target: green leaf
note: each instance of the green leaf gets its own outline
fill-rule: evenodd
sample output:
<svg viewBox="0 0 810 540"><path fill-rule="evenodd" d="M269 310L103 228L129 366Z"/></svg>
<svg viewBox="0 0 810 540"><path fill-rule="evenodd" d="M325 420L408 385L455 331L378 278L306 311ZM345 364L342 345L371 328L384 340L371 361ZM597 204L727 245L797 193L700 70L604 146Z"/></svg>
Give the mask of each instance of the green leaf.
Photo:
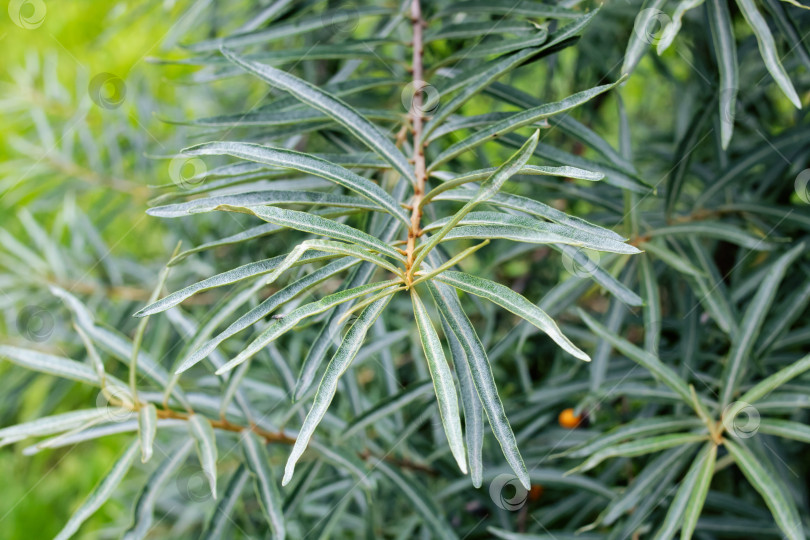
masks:
<svg viewBox="0 0 810 540"><path fill-rule="evenodd" d="M643 302L642 298L610 273L592 260L588 255L579 248L562 244L552 244L551 247L569 257L573 263L587 272L588 277L603 287L623 303L632 306L641 306ZM574 279L583 279L576 276Z"/></svg>
<svg viewBox="0 0 810 540"><path fill-rule="evenodd" d="M393 166L403 177L413 181L413 168L399 149L374 125L341 99L307 82L288 73L260 63L247 60L223 48L222 53L235 64L250 72L269 84L286 91L301 101L323 112L340 124L382 158Z"/></svg>
<svg viewBox="0 0 810 540"><path fill-rule="evenodd" d="M359 17L365 17L392 14L392 9L385 7L372 6L354 7L350 9L342 8L327 10L308 17L298 17L291 20L273 24L265 28L247 32L236 32L224 38L211 39L189 45L188 49L195 51L214 51L223 47L242 47L259 44L299 35L309 33L330 25L349 24Z"/></svg>
<svg viewBox="0 0 810 540"><path fill-rule="evenodd" d="M138 412L138 429L141 448L141 461L144 463L148 462L152 455L155 436L157 429L157 411L154 404L148 403L140 408Z"/></svg>
<svg viewBox="0 0 810 540"><path fill-rule="evenodd" d="M706 440L708 435L684 433L670 434L641 439L601 449L593 454L580 465L570 470L567 474L575 472L584 472L594 468L606 459L617 457L633 457L661 451L685 444L689 444Z"/></svg>
<svg viewBox="0 0 810 540"><path fill-rule="evenodd" d="M438 335L422 302L413 288L411 295L417 327L433 383L440 415L446 436L452 453L462 473L467 473L465 450L461 428L458 402L455 385Z"/></svg>
<svg viewBox="0 0 810 540"><path fill-rule="evenodd" d="M412 265L412 270L418 270L421 263L434 247L438 245L444 237L454 229L458 222L468 214L477 205L493 197L501 188L505 182L525 165L530 158L539 139L539 129L524 143L524 145L483 182L476 195L467 203L435 234L417 248L417 252Z"/></svg>
<svg viewBox="0 0 810 540"><path fill-rule="evenodd" d="M516 4L500 3L494 3L483 0L467 0L453 3L441 9L435 16L436 18L454 16L460 13L482 13L494 15L504 15L534 17L563 18L579 18L582 13L570 9L541 2L524 0Z"/></svg>
<svg viewBox="0 0 810 540"><path fill-rule="evenodd" d="M208 481L213 498L217 499L217 492L216 488L217 480L217 453L216 438L213 427L208 419L197 414L191 414L188 419L188 424L190 432L196 442L196 448L198 457L204 474Z"/></svg>
<svg viewBox="0 0 810 540"><path fill-rule="evenodd" d="M480 488L483 481L483 460L482 456L484 427L482 406L475 385L473 381L469 364L461 342L442 315L441 320L443 331L448 342L456 374L458 378L464 414L464 433L471 481L475 488Z"/></svg>
<svg viewBox="0 0 810 540"><path fill-rule="evenodd" d="M697 468L695 484L685 508L681 539L685 540L690 539L696 527L701 512L709 490L714 471L717 452L717 446L710 442L707 446L706 451L698 456L698 460L693 464L693 468Z"/></svg>
<svg viewBox="0 0 810 540"><path fill-rule="evenodd" d="M681 236L713 238L726 241L753 250L765 251L774 249L777 245L762 238L755 236L727 223L704 221L693 223L685 223L652 229L648 232L648 236Z"/></svg>
<svg viewBox="0 0 810 540"><path fill-rule="evenodd" d="M275 320L234 358L217 370L217 374L225 373L251 358L271 342L291 329L303 319L328 310L338 305L361 297L372 292L378 291L402 283L398 280L390 280L365 285L341 291L324 297L319 300L306 304Z"/></svg>
<svg viewBox="0 0 810 540"><path fill-rule="evenodd" d="M691 403L691 394L685 381L673 370L668 366L662 363L660 359L630 343L626 340L612 333L582 310L577 310L580 316L589 328L601 338L609 342L612 346L632 360L650 371L654 377L664 383L673 390L687 403Z"/></svg>
<svg viewBox="0 0 810 540"><path fill-rule="evenodd" d="M639 245L644 251L649 253L680 273L696 277L704 277L705 273L696 267L684 258L659 244L651 242L641 242Z"/></svg>
<svg viewBox="0 0 810 540"><path fill-rule="evenodd" d="M136 312L134 316L141 317L165 311L198 293L206 290L236 283L243 280L261 276L272 272L286 259L287 255L279 256L246 264L210 277L170 294L154 303L147 306ZM332 258L334 254L316 253L306 257L301 257L293 266L299 266Z"/></svg>
<svg viewBox="0 0 810 540"><path fill-rule="evenodd" d="M541 46L524 49L502 58L498 58L484 65L483 70L480 66L459 76L455 77L446 85L440 88L440 92L444 95L461 90L449 103L443 104L441 108L425 126L422 136L424 141L436 129L444 123L448 117L474 96L497 79L515 68L528 62L534 57L540 57L544 51L554 51L557 46L581 32L591 21L598 10L594 10L562 28L553 34L550 40Z"/></svg>
<svg viewBox="0 0 810 540"><path fill-rule="evenodd" d="M505 119L495 123L452 145L440 153L429 165L428 171L432 171L437 167L489 140L496 138L519 128L549 117L572 109L589 101L595 97L613 88L623 80L616 83L598 86L572 95L560 101L542 105L519 112Z"/></svg>
<svg viewBox="0 0 810 540"><path fill-rule="evenodd" d="M777 419L763 418L759 421L758 432L795 440L810 444L810 426L797 422Z"/></svg>
<svg viewBox="0 0 810 540"><path fill-rule="evenodd" d="M408 217L396 201L386 192L376 184L338 165L311 155L280 148L249 143L231 142L211 142L198 145L185 149L183 153L189 155L228 155L242 159L296 170L324 178L350 190L373 202L405 223L409 223ZM247 206L240 202L234 203L224 202L223 205L236 206ZM248 198L243 194L229 197L241 199ZM262 194L258 199L272 196L271 192ZM307 198L306 192L299 192L298 197ZM268 204L259 202L251 204Z"/></svg>
<svg viewBox="0 0 810 540"><path fill-rule="evenodd" d="M19 424L10 426L0 429L0 447L31 437L37 437L66 432L85 425L91 425L110 417L110 415L115 415L115 417L126 412L126 409L111 408L100 408L76 410L51 416L43 417Z"/></svg>
<svg viewBox="0 0 810 540"><path fill-rule="evenodd" d="M306 418L297 436L286 465L282 485L287 485L292 478L295 466L305 449L317 426L325 414L337 390L337 385L341 377L351 363L362 345L368 330L373 324L391 299L390 295L379 299L364 309L350 329L327 367L317 391L313 405Z"/></svg>
<svg viewBox="0 0 810 540"><path fill-rule="evenodd" d="M722 149L727 149L733 133L739 80L736 46L732 22L727 3L723 0L706 0L708 17L714 52L718 64L720 77L719 88L719 108Z"/></svg>
<svg viewBox="0 0 810 540"><path fill-rule="evenodd" d="M383 473L402 493L433 532L433 538L439 538L445 540L457 540L458 538L451 527L437 510L441 507L435 502L426 486L420 486L396 469L388 466L385 462L379 461L376 465L376 469Z"/></svg>
<svg viewBox="0 0 810 540"><path fill-rule="evenodd" d="M742 320L738 339L733 343L723 378L726 383L722 386L720 399L722 408L729 404L738 387L746 366L746 361L750 361L751 352L767 315L776 296L777 290L787 270L791 265L805 251L804 242L799 244L776 260L770 267L767 275L760 285L754 297L749 303Z"/></svg>
<svg viewBox="0 0 810 540"><path fill-rule="evenodd" d="M778 525L788 540L803 540L804 536L800 526L801 521L790 494L784 492L782 488L766 469L762 466L754 454L742 444L726 439L724 445L744 475L750 483L762 497Z"/></svg>
<svg viewBox="0 0 810 540"><path fill-rule="evenodd" d="M744 408L748 404L752 404L782 385L810 369L810 353L795 362L771 375L758 383L747 391L739 398L738 403L742 403L741 408ZM740 412L739 408L736 412L733 407L727 413L729 417L733 417Z"/></svg>
<svg viewBox="0 0 810 540"><path fill-rule="evenodd" d="M602 525L613 525L623 514L633 511L643 499L649 497L654 488L661 484L672 470L679 472L689 457L692 457L692 445L682 445L666 451L644 466L640 473L634 477L626 490L618 497L613 499L597 521Z"/></svg>
<svg viewBox="0 0 810 540"><path fill-rule="evenodd" d="M680 30L682 24L682 20L687 11L695 8L702 4L704 0L681 0L672 16L670 21L664 28L656 46L657 53L660 55L669 47Z"/></svg>
<svg viewBox="0 0 810 540"><path fill-rule="evenodd" d="M400 252L367 233L361 231L350 226L304 212L273 207L222 207L254 215L265 221L309 233L339 240L364 247L404 262L404 257Z"/></svg>
<svg viewBox="0 0 810 540"><path fill-rule="evenodd" d="M245 430L240 438L247 468L254 478L254 487L262 511L275 539L282 540L286 537L286 531L281 496L278 490L272 470L269 465L269 459L263 442L258 439L251 431Z"/></svg>
<svg viewBox="0 0 810 540"><path fill-rule="evenodd" d="M737 0L737 4L757 39L760 53L767 68L777 84L795 107L801 109L801 101L793 86L789 76L782 65L773 37L765 19L760 13L752 0Z"/></svg>
<svg viewBox="0 0 810 540"><path fill-rule="evenodd" d="M623 64L620 70L622 74L631 74L649 47L649 27L661 11L661 9L665 3L665 0L645 0L644 4L635 19L632 35L628 43L626 50Z"/></svg>
<svg viewBox="0 0 810 540"><path fill-rule="evenodd" d="M402 391L381 401L358 417L354 418L340 434L340 440L344 441L348 440L359 432L375 424L381 419L394 413L412 402L420 400L429 394L432 384L428 381L412 383Z"/></svg>
<svg viewBox="0 0 810 540"><path fill-rule="evenodd" d="M467 359L473 381L493 432L509 464L525 488L530 490L530 482L528 472L518 449L515 437L506 415L494 381L490 364L484 348L462 308L454 290L444 285L427 281L427 286L442 316L461 344Z"/></svg>
<svg viewBox="0 0 810 540"><path fill-rule="evenodd" d="M249 473L244 464L240 464L231 477L222 498L218 503L200 538L204 540L213 540L221 538L228 523L233 523L233 519L231 516L234 507L249 477Z"/></svg>
<svg viewBox="0 0 810 540"><path fill-rule="evenodd" d="M277 308L301 293L308 290L341 272L359 263L357 259L346 257L330 263L281 289L263 301L257 306L238 318L222 332L202 345L186 358L176 369L177 373L185 371L209 355L226 339L258 322L271 313Z"/></svg>
<svg viewBox="0 0 810 540"><path fill-rule="evenodd" d="M169 479L185 461L193 446L193 441L189 439L184 441L180 447L171 451L167 457L149 477L136 501L134 511L133 524L123 536L123 540L144 540L152 527L154 520L154 508L161 490Z"/></svg>
<svg viewBox="0 0 810 540"><path fill-rule="evenodd" d="M499 193L487 202L489 204L516 210L547 219L553 222L593 235L601 236L616 241L624 241L623 237L612 231L590 223L582 219L567 214L541 202L524 197L503 193ZM459 189L438 195L435 200L467 201L474 196L475 192L471 189Z"/></svg>
<svg viewBox="0 0 810 540"><path fill-rule="evenodd" d="M626 254L636 254L641 252L635 247L608 237L564 225L549 223L529 217L496 212L471 212L457 222L457 227L448 233L445 239L470 238L506 238L529 243L557 243L578 246L599 251ZM454 218L454 216L435 221L424 227L423 231L431 231L444 226ZM489 230L493 236L485 236Z"/></svg>
<svg viewBox="0 0 810 540"><path fill-rule="evenodd" d="M125 450L104 477L87 497L56 536L54 540L67 540L77 532L82 524L100 508L110 497L130 468L139 447L138 441L134 440Z"/></svg>
<svg viewBox="0 0 810 540"><path fill-rule="evenodd" d="M553 319L537 306L518 293L503 285L489 280L461 272L451 271L445 271L434 278L466 292L489 300L526 320L548 335L564 350L573 356L581 360L590 361L590 357L571 342L561 331Z"/></svg>
<svg viewBox="0 0 810 540"><path fill-rule="evenodd" d="M165 218L172 218L213 211L222 205L233 206L260 206L278 204L294 204L321 205L350 208L361 208L367 210L377 210L380 206L370 204L362 199L340 195L326 193L299 191L261 191L197 199L186 202L150 208L147 212L150 216Z"/></svg>

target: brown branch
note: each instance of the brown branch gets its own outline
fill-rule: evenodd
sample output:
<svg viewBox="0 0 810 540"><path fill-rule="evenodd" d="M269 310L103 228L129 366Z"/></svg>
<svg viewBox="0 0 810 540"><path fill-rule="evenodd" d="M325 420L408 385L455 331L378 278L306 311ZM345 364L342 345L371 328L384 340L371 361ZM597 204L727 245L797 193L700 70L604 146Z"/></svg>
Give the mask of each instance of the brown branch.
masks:
<svg viewBox="0 0 810 540"><path fill-rule="evenodd" d="M246 426L233 423L224 418L217 420L206 418L215 429L237 433L248 429L264 439L266 443L294 444L296 439L286 435L282 432L273 432L265 430L253 424ZM368 449L358 453L358 457L365 461L372 459L382 460L403 468L436 476L437 471L427 466L405 459L399 459L388 455L381 457L374 455ZM157 417L163 419L175 419L187 421L191 413L185 413L166 408L157 407Z"/></svg>
<svg viewBox="0 0 810 540"><path fill-rule="evenodd" d="M413 31L413 58L412 62L413 84L413 93L409 110L413 134L413 157L415 181L410 226L408 230L406 253L406 285L411 286L414 270L413 265L416 240L421 233L421 223L422 213L420 204L425 192L426 179L425 146L422 140L423 122L423 79L424 75L423 64L423 28L425 24L422 18L420 0L413 0L411 6L411 16Z"/></svg>

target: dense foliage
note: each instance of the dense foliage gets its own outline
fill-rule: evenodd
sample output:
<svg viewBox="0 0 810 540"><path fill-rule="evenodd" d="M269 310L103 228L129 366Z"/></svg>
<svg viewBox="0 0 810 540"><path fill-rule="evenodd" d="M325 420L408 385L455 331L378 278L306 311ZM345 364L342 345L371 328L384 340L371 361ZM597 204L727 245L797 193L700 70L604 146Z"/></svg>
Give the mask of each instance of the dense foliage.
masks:
<svg viewBox="0 0 810 540"><path fill-rule="evenodd" d="M405 0L401 2L198 2L152 7L151 17L174 21L141 80L100 72L65 85L53 56L32 54L5 79L10 131L1 182L0 279L6 335L0 350L4 395L0 442L27 454L89 449L113 439L121 450L56 536L94 535L87 520L112 497L125 504L103 536L134 538L234 537L437 538L805 538L808 513L807 410L810 405L810 268L806 245L810 221L810 119L801 107L810 94L810 47L800 31L810 23L810 10L796 2L737 0L558 3ZM8 12L17 32L41 31L43 2L11 3ZM120 33L134 12L118 13ZM21 404L34 400L34 414L22 415Z"/></svg>

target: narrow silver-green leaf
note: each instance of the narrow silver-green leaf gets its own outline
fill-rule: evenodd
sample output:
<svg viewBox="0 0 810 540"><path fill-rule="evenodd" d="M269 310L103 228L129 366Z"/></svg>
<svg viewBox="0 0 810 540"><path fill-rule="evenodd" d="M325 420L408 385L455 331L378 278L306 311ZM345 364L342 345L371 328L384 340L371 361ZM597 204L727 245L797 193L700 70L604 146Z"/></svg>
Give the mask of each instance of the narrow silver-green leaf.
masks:
<svg viewBox="0 0 810 540"><path fill-rule="evenodd" d="M726 439L724 445L744 475L750 483L762 497L778 525L788 540L804 540L804 535L801 527L796 526L801 523L798 513L789 493L785 493L782 488L748 448L739 443Z"/></svg>
<svg viewBox="0 0 810 540"><path fill-rule="evenodd" d="M750 362L750 356L765 319L776 296L777 290L788 268L805 251L804 243L800 243L792 249L781 256L771 265L767 275L760 285L756 293L749 303L742 320L738 339L733 343L723 378L725 383L722 387L720 400L723 407L729 404L737 389L746 366L746 362Z"/></svg>
<svg viewBox="0 0 810 540"><path fill-rule="evenodd" d="M655 377L675 391L686 402L691 404L691 394L685 381L670 367L662 363L660 359L634 345L623 338L612 333L583 311L579 310L580 316L589 328L600 337L608 342L619 351L651 372Z"/></svg>
<svg viewBox="0 0 810 540"><path fill-rule="evenodd" d="M193 446L193 441L189 439L184 441L180 447L172 450L166 458L149 477L140 494L135 504L133 525L123 534L123 540L144 540L152 527L154 520L154 507L160 493L167 481L185 461Z"/></svg>
<svg viewBox="0 0 810 540"><path fill-rule="evenodd" d="M206 357L226 339L261 320L283 304L303 292L317 285L339 273L359 263L358 260L347 257L334 261L281 289L266 299L257 306L238 318L222 332L202 345L184 360L177 368L176 372L183 372Z"/></svg>
<svg viewBox="0 0 810 540"><path fill-rule="evenodd" d="M779 53L776 49L775 41L766 21L752 0L737 0L737 4L746 20L753 31L758 43L760 53L768 70L781 90L796 108L801 108L801 101L787 73L782 65Z"/></svg>
<svg viewBox="0 0 810 540"><path fill-rule="evenodd" d="M217 370L217 374L225 373L251 358L271 342L291 329L303 319L323 312L340 304L359 298L368 294L401 283L398 279L364 285L341 291L324 297L319 300L304 305L285 315L280 319L275 320L258 336L240 352L240 354Z"/></svg>
<svg viewBox="0 0 810 540"><path fill-rule="evenodd" d="M762 418L759 423L758 428L758 432L777 436L799 441L806 443L810 443L810 426L798 422L785 420L766 418Z"/></svg>
<svg viewBox="0 0 810 540"><path fill-rule="evenodd" d="M205 143L185 149L183 153L189 155L228 155L247 160L302 171L329 180L356 193L374 203L407 224L408 218L404 211L392 197L375 183L329 161L307 154L281 148L250 143L230 142L225 141ZM242 202L234 204L225 201L224 205L245 206ZM299 192L299 197L306 198L305 192ZM263 195L266 197L273 192L269 192Z"/></svg>
<svg viewBox="0 0 810 540"><path fill-rule="evenodd" d="M698 460L693 464L693 468L697 468L696 477L696 481L686 506L684 514L684 519L681 538L684 540L690 540L695 529L709 490L714 471L717 453L717 445L710 441L705 452L698 456Z"/></svg>
<svg viewBox="0 0 810 540"><path fill-rule="evenodd" d="M645 0L644 4L635 19L633 31L627 46L623 63L621 69L621 74L628 74L632 72L646 52L650 45L650 27L660 13L663 6L666 0Z"/></svg>
<svg viewBox="0 0 810 540"><path fill-rule="evenodd" d="M411 295L417 327L435 390L440 415L446 436L452 453L463 474L467 472L465 451L461 427L457 394L452 374L450 370L438 335L422 302L413 288Z"/></svg>
<svg viewBox="0 0 810 540"><path fill-rule="evenodd" d="M769 376L755 385L747 391L739 398L738 403L742 403L741 407L745 407L745 404L752 404L785 383L809 370L810 370L810 353L797 361ZM741 411L733 408L728 411L729 417L733 417Z"/></svg>
<svg viewBox="0 0 810 540"><path fill-rule="evenodd" d="M197 414L194 414L188 417L188 425L191 433L196 442L196 448L198 457L204 474L208 481L213 498L217 499L217 492L216 488L217 480L217 453L216 438L213 427L208 419Z"/></svg>
<svg viewBox="0 0 810 540"><path fill-rule="evenodd" d="M245 59L227 50L221 52L232 62L250 72L269 84L286 91L301 101L321 111L335 120L392 166L405 178L413 180L413 168L399 149L379 129L340 98L330 94L312 84L281 70L256 62Z"/></svg>
<svg viewBox="0 0 810 540"><path fill-rule="evenodd" d="M445 271L434 278L460 290L489 300L526 320L544 332L550 337L564 350L573 356L581 360L590 361L590 357L571 342L561 331L553 319L537 306L518 293L508 287L487 279L461 272L451 271Z"/></svg>
<svg viewBox="0 0 810 540"><path fill-rule="evenodd" d="M697 456L680 485L671 503L665 519L656 534L653 540L667 540L672 539L680 528L684 527L682 538L687 534L686 525L687 525L684 515L688 507L696 508L698 516L707 492L702 491L703 485L707 488L713 474L717 451L717 446L712 442L708 442ZM693 523L690 530L694 530ZM691 536L691 531L687 533Z"/></svg>
<svg viewBox="0 0 810 540"><path fill-rule="evenodd" d="M155 217L168 218L182 217L194 214L215 211L220 205L237 206L257 206L279 204L297 204L331 206L347 208L361 208L367 210L376 210L380 209L379 205L375 205L359 198L327 193L300 191L258 191L252 192L196 199L186 202L154 207L147 210L147 214Z"/></svg>
<svg viewBox="0 0 810 540"><path fill-rule="evenodd" d="M309 213L273 207L224 207L237 209L245 213L254 215L265 221L278 225L359 245L386 255L398 260L404 260L403 254L369 234L347 225L315 215Z"/></svg>
<svg viewBox="0 0 810 540"><path fill-rule="evenodd" d="M148 403L140 408L138 412L138 429L141 448L141 461L144 463L148 462L153 453L153 447L157 429L157 411L154 403Z"/></svg>
<svg viewBox="0 0 810 540"><path fill-rule="evenodd" d="M542 105L519 112L507 118L493 124L452 145L443 151L430 163L428 170L430 171L467 151L472 149L483 143L515 130L519 128L549 117L572 109L589 101L595 97L613 88L623 80L616 83L598 86L569 96L560 101Z"/></svg>
<svg viewBox="0 0 810 540"><path fill-rule="evenodd" d="M80 526L102 506L110 497L130 468L132 464L139 447L138 441L134 440L124 451L104 477L73 514L60 532L55 536L55 540L68 540L79 530Z"/></svg>
<svg viewBox="0 0 810 540"><path fill-rule="evenodd" d="M143 308L134 314L137 318L164 311L180 303L190 297L200 292L271 273L285 260L286 255L279 256L246 264L210 277L170 294L154 303ZM331 254L315 253L307 257L303 257L296 262L295 266L316 262L335 257Z"/></svg>
<svg viewBox="0 0 810 540"><path fill-rule="evenodd" d="M539 129L523 144L524 145L483 182L476 195L468 202L437 232L417 248L418 252L414 259L412 268L416 270L425 258L457 224L464 217L477 205L491 198L500 190L504 183L527 163L537 145L539 138Z"/></svg>
<svg viewBox="0 0 810 540"><path fill-rule="evenodd" d="M681 0L672 16L670 22L664 28L656 46L656 51L660 56L670 46L680 30L683 18L687 11L695 8L702 4L704 0Z"/></svg>
<svg viewBox="0 0 810 540"><path fill-rule="evenodd" d="M518 448L516 438L507 418L495 384L490 364L485 350L460 304L455 290L443 284L428 281L426 283L441 314L461 344L467 358L472 378L492 429L509 464L524 487L530 489L529 475Z"/></svg>
<svg viewBox="0 0 810 540"><path fill-rule="evenodd" d="M592 469L607 459L615 457L634 457L664 450L685 444L689 444L706 440L708 435L686 433L670 434L641 439L604 448L594 453L580 465L568 472L584 472Z"/></svg>
<svg viewBox="0 0 810 540"><path fill-rule="evenodd" d="M327 367L317 391L313 405L303 423L290 454L285 469L282 485L286 485L291 481L295 466L305 449L317 426L325 414L337 390L337 386L340 378L349 366L362 345L368 330L373 324L391 299L390 295L376 301L364 309L347 333L338 349Z"/></svg>
<svg viewBox="0 0 810 540"><path fill-rule="evenodd" d="M418 485L398 470L387 465L384 461L380 460L376 465L377 469L383 473L403 494L433 532L432 538L438 538L444 540L459 540L451 527L438 511L441 507L435 502L426 486Z"/></svg>
<svg viewBox="0 0 810 540"><path fill-rule="evenodd" d="M733 133L736 108L737 95L739 88L739 79L736 46L732 22L726 0L706 0L708 17L714 51L718 65L720 79L719 108L722 148L727 149Z"/></svg>
<svg viewBox="0 0 810 540"><path fill-rule="evenodd" d="M240 464L231 477L222 498L218 503L200 538L203 540L217 540L223 537L226 526L234 521L231 514L236 503L249 477L249 472L244 464Z"/></svg>
<svg viewBox="0 0 810 540"><path fill-rule="evenodd" d="M251 431L245 430L240 438L245 459L245 463L254 478L255 491L263 513L276 539L283 540L287 534L282 506L282 499L277 487L273 472L269 465L269 459L263 442L256 437Z"/></svg>

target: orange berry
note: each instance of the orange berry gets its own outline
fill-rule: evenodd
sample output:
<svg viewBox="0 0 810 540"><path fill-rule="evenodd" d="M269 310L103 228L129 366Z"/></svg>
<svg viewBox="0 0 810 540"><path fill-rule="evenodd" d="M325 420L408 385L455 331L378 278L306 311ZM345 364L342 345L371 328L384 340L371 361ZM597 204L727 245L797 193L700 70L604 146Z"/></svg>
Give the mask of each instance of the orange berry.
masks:
<svg viewBox="0 0 810 540"><path fill-rule="evenodd" d="M582 419L580 416L575 415L573 408L567 408L560 413L558 419L559 425L564 428L569 429L573 429L578 426Z"/></svg>
<svg viewBox="0 0 810 540"><path fill-rule="evenodd" d="M544 493L544 489L542 485L536 484L532 484L529 494L529 500L535 501L541 497Z"/></svg>

